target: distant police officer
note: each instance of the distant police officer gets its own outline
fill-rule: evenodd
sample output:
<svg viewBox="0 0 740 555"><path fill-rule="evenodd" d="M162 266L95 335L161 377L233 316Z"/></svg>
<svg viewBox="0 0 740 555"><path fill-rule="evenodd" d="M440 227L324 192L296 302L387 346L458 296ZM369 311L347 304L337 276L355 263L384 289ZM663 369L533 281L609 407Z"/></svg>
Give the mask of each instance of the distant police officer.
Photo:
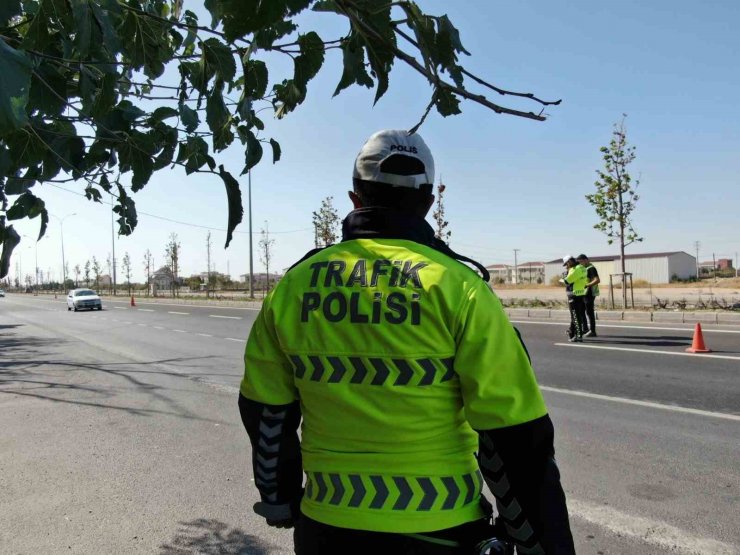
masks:
<svg viewBox="0 0 740 555"><path fill-rule="evenodd" d="M525 349L488 284L436 237L424 218L433 203L434 161L421 136L391 129L371 135L355 161L351 199L355 208L343 222L343 242L310 252L288 272L265 301L248 338L239 408L251 442L254 479L262 500L253 509L273 527L294 527L295 552L300 555L340 553L401 555L473 553L475 545L493 535L481 493L484 478L495 495L502 523L523 553L574 554L564 494L554 458L553 428ZM302 419L302 436L296 432Z"/></svg>
<svg viewBox="0 0 740 555"><path fill-rule="evenodd" d="M563 259L563 264L567 269L567 273L560 281L565 284L568 298L568 303L570 314L570 326L568 332L570 342L582 342L583 332L585 325L585 302L587 275L585 268L581 265L571 256L565 256Z"/></svg>
<svg viewBox="0 0 740 555"><path fill-rule="evenodd" d="M596 328L595 303L596 296L599 296L599 286L600 280L597 269L591 263L585 254L580 254L576 259L578 263L584 267L587 273L586 294L584 297L585 307L586 324L584 328L584 337L597 337Z"/></svg>

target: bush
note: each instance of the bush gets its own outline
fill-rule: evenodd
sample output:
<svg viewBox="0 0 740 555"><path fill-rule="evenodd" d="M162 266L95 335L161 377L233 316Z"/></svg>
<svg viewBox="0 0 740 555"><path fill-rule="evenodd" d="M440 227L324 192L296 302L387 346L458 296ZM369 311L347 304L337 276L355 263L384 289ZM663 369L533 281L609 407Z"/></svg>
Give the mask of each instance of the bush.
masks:
<svg viewBox="0 0 740 555"><path fill-rule="evenodd" d="M561 276L555 275L557 276L553 276L550 280L550 285L556 286L560 286L559 280L561 279Z"/></svg>

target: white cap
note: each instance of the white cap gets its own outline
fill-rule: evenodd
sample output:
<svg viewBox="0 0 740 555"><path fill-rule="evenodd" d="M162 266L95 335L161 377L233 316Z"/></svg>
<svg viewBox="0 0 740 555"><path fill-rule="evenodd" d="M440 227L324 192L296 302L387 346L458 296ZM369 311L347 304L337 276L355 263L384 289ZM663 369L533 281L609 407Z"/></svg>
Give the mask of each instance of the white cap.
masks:
<svg viewBox="0 0 740 555"><path fill-rule="evenodd" d="M569 255L565 255L567 256L563 256L562 261L563 261L563 265L566 265L569 260L574 259L573 256Z"/></svg>
<svg viewBox="0 0 740 555"><path fill-rule="evenodd" d="M430 150L420 135L416 134L410 135L404 130L383 130L372 135L363 146L355 160L353 177L366 181L384 183L394 186L418 189L422 184L434 184L434 161ZM414 175L401 175L393 173L386 173L381 170L381 164L390 156L399 154L418 159L423 164L424 172Z"/></svg>

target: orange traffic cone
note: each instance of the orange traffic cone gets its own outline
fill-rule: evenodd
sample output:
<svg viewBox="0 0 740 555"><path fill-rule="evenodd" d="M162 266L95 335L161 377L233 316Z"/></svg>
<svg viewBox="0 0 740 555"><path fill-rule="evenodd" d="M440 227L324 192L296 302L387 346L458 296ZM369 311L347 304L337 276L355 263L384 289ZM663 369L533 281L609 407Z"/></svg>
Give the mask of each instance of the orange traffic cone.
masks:
<svg viewBox="0 0 740 555"><path fill-rule="evenodd" d="M702 329L700 323L697 323L695 327L693 338L692 345L691 347L686 349L686 352L693 353L707 353L712 351L706 347L703 337Z"/></svg>
<svg viewBox="0 0 740 555"><path fill-rule="evenodd" d="M131 307L135 307L136 305L135 300L133 295L131 296L130 305Z"/></svg>

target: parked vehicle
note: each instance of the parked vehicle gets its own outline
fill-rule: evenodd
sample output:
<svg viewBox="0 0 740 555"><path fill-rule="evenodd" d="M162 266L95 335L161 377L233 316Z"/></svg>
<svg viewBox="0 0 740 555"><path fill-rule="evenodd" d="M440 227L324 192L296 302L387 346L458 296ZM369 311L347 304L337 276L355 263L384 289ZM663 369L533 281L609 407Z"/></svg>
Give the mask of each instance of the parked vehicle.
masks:
<svg viewBox="0 0 740 555"><path fill-rule="evenodd" d="M95 291L83 288L71 290L67 298L67 305L68 311L72 310L77 311L83 309L96 310L102 310L102 301Z"/></svg>
<svg viewBox="0 0 740 555"><path fill-rule="evenodd" d="M5 297L5 291L2 289L0 289L0 297Z"/></svg>

